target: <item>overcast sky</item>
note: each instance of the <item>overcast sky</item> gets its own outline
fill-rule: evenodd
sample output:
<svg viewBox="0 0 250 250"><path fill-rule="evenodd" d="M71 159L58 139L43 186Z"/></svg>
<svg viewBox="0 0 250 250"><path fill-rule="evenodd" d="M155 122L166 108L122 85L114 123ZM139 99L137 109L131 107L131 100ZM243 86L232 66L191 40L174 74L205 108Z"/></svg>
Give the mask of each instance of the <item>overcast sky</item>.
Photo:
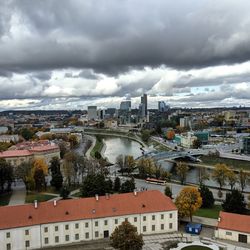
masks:
<svg viewBox="0 0 250 250"><path fill-rule="evenodd" d="M118 107L121 100L130 95L133 107L137 107L142 93L149 94L149 108L155 108L158 100L164 100L172 106L192 107L237 106L241 105L250 106L250 0L244 0L143 0L3 0L0 6L0 110L13 109L84 109L88 105L97 105L101 107Z"/></svg>

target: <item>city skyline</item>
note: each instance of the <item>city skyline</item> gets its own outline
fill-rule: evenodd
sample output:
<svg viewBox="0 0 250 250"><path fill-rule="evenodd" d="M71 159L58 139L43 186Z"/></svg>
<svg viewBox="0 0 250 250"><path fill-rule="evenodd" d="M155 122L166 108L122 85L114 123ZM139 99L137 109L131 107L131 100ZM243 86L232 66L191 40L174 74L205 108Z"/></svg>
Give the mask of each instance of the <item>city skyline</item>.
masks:
<svg viewBox="0 0 250 250"><path fill-rule="evenodd" d="M159 0L137 1L60 1L60 5L55 1L21 1L12 0L3 2L0 11L0 110L32 109L87 109L87 106L95 105L101 108L114 107L119 108L121 102L131 96L131 108L138 107L145 92L148 96L148 108L157 108L159 101L164 101L172 107L207 107L250 106L250 50L248 45L250 41L249 23L250 5L248 0L233 1L223 0L215 4L211 1L180 1L176 2Z"/></svg>

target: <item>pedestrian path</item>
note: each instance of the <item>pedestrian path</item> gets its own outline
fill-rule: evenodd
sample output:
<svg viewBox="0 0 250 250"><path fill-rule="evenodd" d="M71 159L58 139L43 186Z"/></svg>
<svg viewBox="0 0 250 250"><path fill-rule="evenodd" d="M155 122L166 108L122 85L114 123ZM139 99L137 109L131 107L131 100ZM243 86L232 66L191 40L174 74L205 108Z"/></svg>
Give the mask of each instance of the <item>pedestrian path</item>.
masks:
<svg viewBox="0 0 250 250"><path fill-rule="evenodd" d="M25 204L26 193L26 189L24 184L19 182L15 185L13 184L12 188L13 192L12 190L12 195L9 202L9 205L21 205Z"/></svg>

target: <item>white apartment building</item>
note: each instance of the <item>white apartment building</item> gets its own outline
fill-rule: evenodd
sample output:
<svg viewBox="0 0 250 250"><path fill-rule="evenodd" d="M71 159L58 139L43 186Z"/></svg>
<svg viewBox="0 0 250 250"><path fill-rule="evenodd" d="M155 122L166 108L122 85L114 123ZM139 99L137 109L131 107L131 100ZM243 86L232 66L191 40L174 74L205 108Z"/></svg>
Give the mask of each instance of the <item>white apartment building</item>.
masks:
<svg viewBox="0 0 250 250"><path fill-rule="evenodd" d="M171 199L160 192L155 190L147 191L122 194L106 195L106 196L77 199L38 203L25 205L2 207L0 209L1 218L0 223L0 249L5 250L12 250L35 249L51 246L64 245L66 244L105 238L109 237L117 226L121 224L123 221L127 220L137 228L138 233L147 234L154 234L174 232L178 230L177 209Z"/></svg>
<svg viewBox="0 0 250 250"><path fill-rule="evenodd" d="M88 120L97 120L98 119L97 112L97 106L88 106Z"/></svg>
<svg viewBox="0 0 250 250"><path fill-rule="evenodd" d="M218 220L218 224L217 228L215 232L215 236L220 239L229 240L250 244L250 216L248 215L242 215L233 213L221 212L220 212Z"/></svg>

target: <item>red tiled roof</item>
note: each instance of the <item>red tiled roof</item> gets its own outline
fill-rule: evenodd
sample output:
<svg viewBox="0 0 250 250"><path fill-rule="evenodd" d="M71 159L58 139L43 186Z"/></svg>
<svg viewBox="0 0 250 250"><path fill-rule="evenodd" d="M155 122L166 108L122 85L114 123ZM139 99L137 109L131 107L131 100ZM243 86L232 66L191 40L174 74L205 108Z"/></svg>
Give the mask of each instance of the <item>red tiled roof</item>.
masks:
<svg viewBox="0 0 250 250"><path fill-rule="evenodd" d="M28 156L32 155L32 151L31 153L29 150L9 150L1 152L0 153L0 158L6 158L17 157Z"/></svg>
<svg viewBox="0 0 250 250"><path fill-rule="evenodd" d="M29 150L32 152L40 152L52 150L57 149L59 150L59 147L56 145L46 145L44 146L39 146L33 147Z"/></svg>
<svg viewBox="0 0 250 250"><path fill-rule="evenodd" d="M244 232L246 233L250 233L250 216L248 215L242 215L233 213L221 212L220 211L219 217L218 228L222 229L226 229L234 231Z"/></svg>
<svg viewBox="0 0 250 250"><path fill-rule="evenodd" d="M108 199L104 196L99 197L98 201L94 198L96 197L67 200L63 200L57 201L57 204L54 208L53 201L38 203L38 209L34 208L34 204L13 206L0 207L0 213L1 217L0 224L0 229L12 228L28 226L42 224L85 219L99 218L116 216L146 213L178 210L171 199L160 192L160 191L155 190L138 192L136 196L132 193L110 195Z"/></svg>

